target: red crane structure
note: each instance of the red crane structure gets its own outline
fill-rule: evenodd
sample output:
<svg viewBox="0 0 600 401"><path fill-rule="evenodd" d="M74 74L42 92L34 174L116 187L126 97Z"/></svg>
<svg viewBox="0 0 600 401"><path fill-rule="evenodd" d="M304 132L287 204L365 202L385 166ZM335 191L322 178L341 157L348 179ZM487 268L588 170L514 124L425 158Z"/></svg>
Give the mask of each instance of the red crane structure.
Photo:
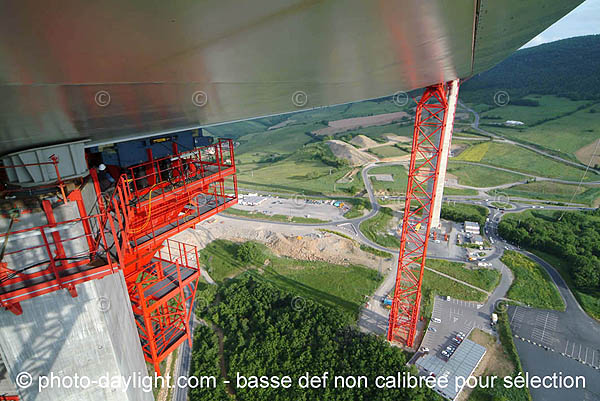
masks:
<svg viewBox="0 0 600 401"><path fill-rule="evenodd" d="M447 152L444 145L445 135L451 135L451 130L458 91L458 81L453 81L446 84L439 84L427 87L417 104L413 135L411 155L401 234L399 255L393 300L389 318L387 337L388 341L401 343L409 347L413 346L416 333L421 297L421 288L428 244L441 164ZM451 103L450 96L455 97Z"/></svg>
<svg viewBox="0 0 600 401"><path fill-rule="evenodd" d="M0 236L0 242L10 247L2 249L2 260L0 264L0 305L18 315L24 313L19 302L62 289L67 289L72 297L77 297L77 284L104 277L119 271L123 272L145 360L160 374L160 363L186 339L191 342L192 334L189 325L196 287L200 276L200 264L195 246L171 239L175 235L237 203L237 182L232 140L221 140L211 145L180 153L174 143L172 155L156 160L149 155L150 161L132 166L117 180L110 196L103 194L96 170L92 169L87 177L59 203L68 206L73 201L79 214L77 218L59 222L57 218L57 207L48 200L41 201L47 224L6 232ZM63 189L63 182L58 175L56 185ZM27 242L19 241L19 238L28 238ZM20 166L4 166L9 169Z"/></svg>

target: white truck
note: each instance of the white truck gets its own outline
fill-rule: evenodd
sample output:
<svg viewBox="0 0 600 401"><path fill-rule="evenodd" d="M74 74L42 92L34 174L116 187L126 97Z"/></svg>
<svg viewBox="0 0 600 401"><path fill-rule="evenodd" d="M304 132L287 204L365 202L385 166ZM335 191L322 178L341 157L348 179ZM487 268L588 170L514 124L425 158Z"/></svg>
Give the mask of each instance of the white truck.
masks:
<svg viewBox="0 0 600 401"><path fill-rule="evenodd" d="M496 324L497 324L498 319L498 315L496 313L492 313L491 318L491 324L492 326Z"/></svg>

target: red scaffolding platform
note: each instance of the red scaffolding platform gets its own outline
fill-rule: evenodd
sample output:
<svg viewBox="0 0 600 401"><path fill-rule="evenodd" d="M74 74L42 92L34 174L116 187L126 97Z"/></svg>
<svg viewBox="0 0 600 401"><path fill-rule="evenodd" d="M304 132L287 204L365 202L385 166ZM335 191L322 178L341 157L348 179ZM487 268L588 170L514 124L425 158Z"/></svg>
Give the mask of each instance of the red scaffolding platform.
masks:
<svg viewBox="0 0 600 401"><path fill-rule="evenodd" d="M159 371L160 362L186 339L191 340L189 321L200 270L196 248L169 238L237 203L237 181L232 140L220 140L212 145L183 152L174 151L172 155L135 166L118 179L111 195L105 198L101 191L96 172L91 169L91 176L97 200L97 213L89 216L80 189L74 189L69 195L65 207L77 208L80 217L66 221L56 221L52 205L43 203L47 224L8 232L0 236L1 243L12 245L3 250L3 257L15 263L0 263L0 305L17 314L23 313L19 302L44 294L66 288L73 296L77 296L75 285L123 270L145 358ZM29 266L15 266L32 255L36 261ZM20 246L18 240L23 237L29 238L30 246ZM68 246L77 240L78 247Z"/></svg>
<svg viewBox="0 0 600 401"><path fill-rule="evenodd" d="M440 166L440 158L443 152L445 129L448 119L454 117L448 111L447 87L444 83L426 88L417 105L405 203L402 225L400 247L393 301L389 317L387 336L388 341L402 343L409 347L413 346L416 333L421 297L421 289L432 216L432 210L435 200L437 182Z"/></svg>

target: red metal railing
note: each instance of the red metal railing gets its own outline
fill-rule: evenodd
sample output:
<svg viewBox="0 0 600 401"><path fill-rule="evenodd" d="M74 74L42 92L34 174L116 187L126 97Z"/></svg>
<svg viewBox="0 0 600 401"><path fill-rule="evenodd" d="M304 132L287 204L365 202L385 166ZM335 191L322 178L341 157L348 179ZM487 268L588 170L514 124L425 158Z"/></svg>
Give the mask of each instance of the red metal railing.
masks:
<svg viewBox="0 0 600 401"><path fill-rule="evenodd" d="M45 185L36 187L37 189L42 188L51 188L56 186L60 189L62 196L63 203L67 203L67 199L65 191L65 187L64 182L61 177L58 166L59 160L57 156L53 154L49 157L50 161L46 162L32 163L6 166L0 165L0 169L5 169L3 170L12 169L23 168L36 166L53 165L57 177L53 184ZM18 188L16 189L4 190L5 193L10 193L21 192L30 190L30 188ZM16 171L14 175L17 175Z"/></svg>
<svg viewBox="0 0 600 401"><path fill-rule="evenodd" d="M195 246L168 239L164 248L159 251L153 262L135 276L135 280L128 280L128 288L134 314L135 314L145 359L153 365L156 371L160 374L160 363L186 339L191 342L192 333L189 326L189 322L198 280L200 276L200 270L197 250Z"/></svg>
<svg viewBox="0 0 600 401"><path fill-rule="evenodd" d="M0 267L0 305L20 314L19 302L60 289L67 289L75 296L75 285L91 279L96 279L112 273L118 268L118 261L111 257L110 252L105 252L100 262L93 267L89 264L98 258L98 246L102 244L105 250L110 249L104 230L99 230L100 242L95 242L94 235L87 227L93 224L101 226L102 215L86 216L57 223L50 214L48 224L14 231L0 235L0 242L7 244ZM25 241L31 245L21 246ZM17 244L15 250L12 244ZM96 243L96 247L89 246ZM25 267L22 263L28 263Z"/></svg>

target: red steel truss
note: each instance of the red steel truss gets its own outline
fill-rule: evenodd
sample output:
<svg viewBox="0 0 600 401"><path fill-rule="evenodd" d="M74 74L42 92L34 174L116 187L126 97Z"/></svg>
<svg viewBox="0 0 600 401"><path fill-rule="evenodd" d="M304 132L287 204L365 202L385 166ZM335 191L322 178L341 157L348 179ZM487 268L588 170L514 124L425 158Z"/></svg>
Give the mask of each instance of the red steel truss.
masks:
<svg viewBox="0 0 600 401"><path fill-rule="evenodd" d="M103 197L95 170L90 171L97 198L97 213L89 216L80 189L73 190L68 196L68 202L75 202L80 215L77 219L57 222L51 204L45 200L42 205L48 222L44 225L0 234L3 258L0 262L0 305L16 314L22 314L21 301L62 289L68 290L73 297L77 296L75 285L123 270L145 358L159 371L159 363L186 339L191 340L189 321L200 271L196 248L168 238L237 203L237 183L232 140L220 140L215 144L185 152L178 152L176 146L172 155L135 166L119 178L110 197ZM21 246L20 238L28 238L28 246ZM22 266L23 261L34 258L30 265Z"/></svg>
<svg viewBox="0 0 600 401"><path fill-rule="evenodd" d="M387 334L388 341L399 342L412 348L415 337L421 298L421 289L432 216L431 211L434 203L439 169L439 160L443 150L445 128L448 118L453 118L448 111L447 87L444 83L426 88L417 105L405 203L401 235L401 240L395 287Z"/></svg>

